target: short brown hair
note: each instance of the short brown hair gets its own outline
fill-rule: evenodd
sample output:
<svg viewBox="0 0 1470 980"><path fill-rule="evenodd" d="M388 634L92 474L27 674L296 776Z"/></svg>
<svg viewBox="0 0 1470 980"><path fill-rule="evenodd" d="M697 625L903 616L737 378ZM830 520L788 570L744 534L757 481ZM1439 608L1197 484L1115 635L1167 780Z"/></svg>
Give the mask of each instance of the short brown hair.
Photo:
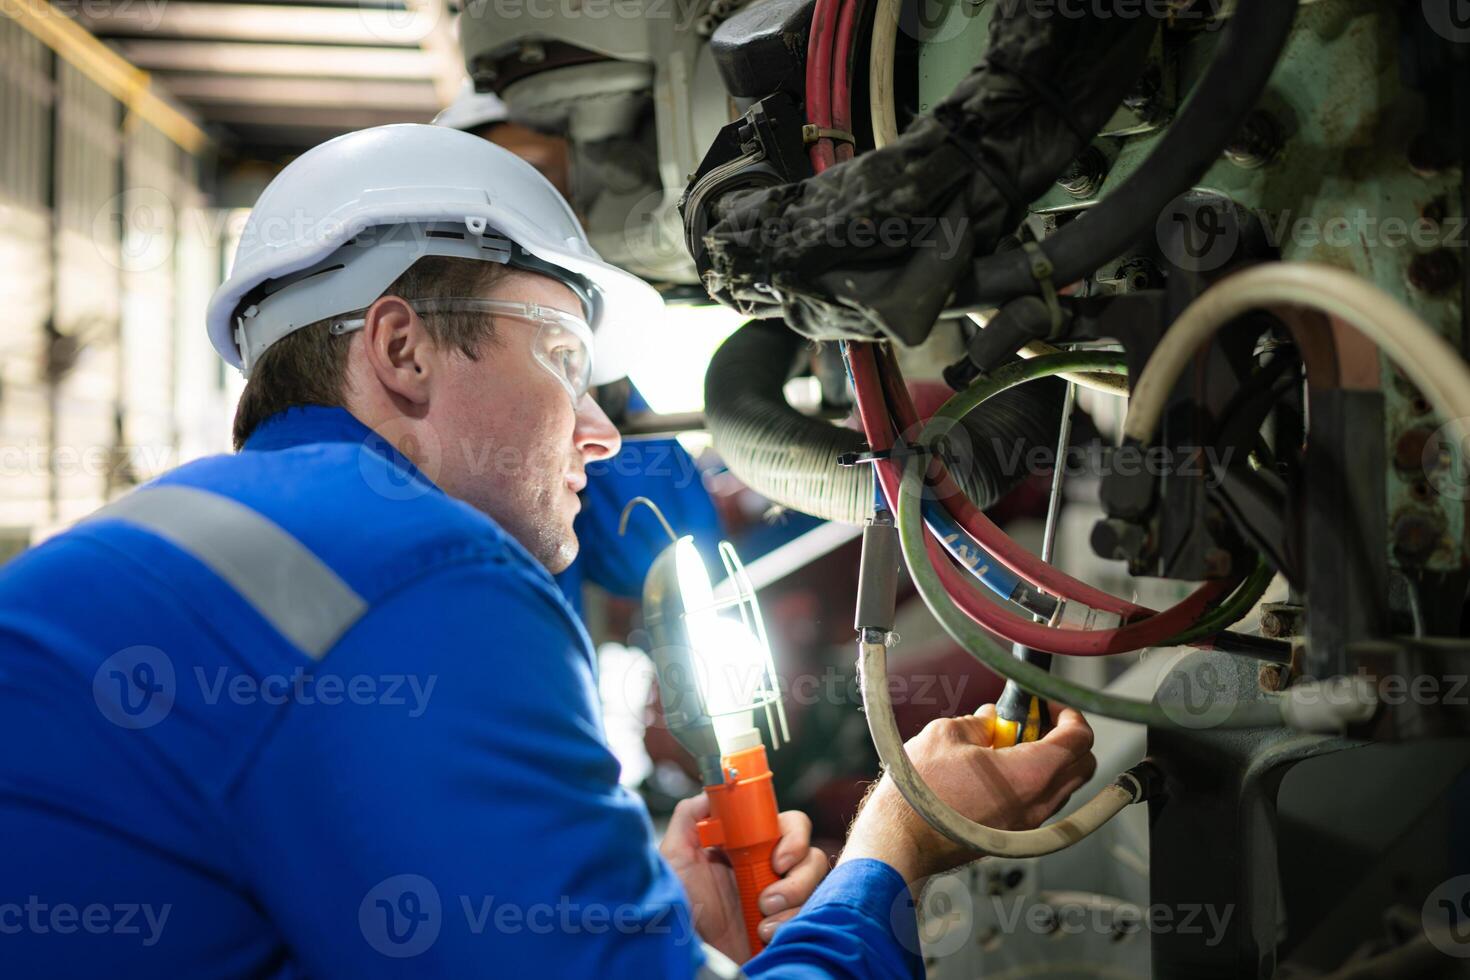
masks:
<svg viewBox="0 0 1470 980"><path fill-rule="evenodd" d="M334 336L328 331L329 321L323 320L296 330L270 346L255 365L238 403L233 425L234 447L239 451L257 427L268 418L291 407L314 405L344 407L348 347L352 334ZM507 267L499 263L459 258L430 256L418 260L383 292L411 300L482 296L506 274ZM485 344L493 341L492 319L477 313L449 313L427 316L424 321L431 340L438 346L453 345L469 358L475 360Z"/></svg>

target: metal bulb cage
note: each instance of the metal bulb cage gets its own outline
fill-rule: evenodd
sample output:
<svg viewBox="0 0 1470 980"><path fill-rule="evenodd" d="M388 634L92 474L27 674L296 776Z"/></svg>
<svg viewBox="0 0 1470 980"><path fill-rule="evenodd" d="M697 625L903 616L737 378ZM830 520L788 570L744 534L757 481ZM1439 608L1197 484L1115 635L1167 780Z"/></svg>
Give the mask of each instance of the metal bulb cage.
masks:
<svg viewBox="0 0 1470 980"><path fill-rule="evenodd" d="M681 541L653 502L640 496L629 502L622 515L620 535L633 508L641 502L654 512L672 541L655 559L644 582L643 609L666 723L675 739L695 758L706 786L724 782L720 747L715 733L714 718L759 710L764 714L774 750L791 739L768 637L753 586L742 562L729 542L720 542L718 552L727 578L712 590L713 602L688 608L680 581L678 556ZM749 702L736 709L711 713L700 683L689 631L689 617L713 614L739 623L753 636L762 654L762 675Z"/></svg>
<svg viewBox="0 0 1470 980"><path fill-rule="evenodd" d="M686 619L692 613L712 612L717 615L727 614L730 609L737 610L742 624L756 640L763 655L764 677L750 704L742 708L716 714L734 714L744 710L763 710L774 750L791 740L781 697L779 676L776 670L769 640L752 583L732 544L721 540L717 549L726 574L725 581L715 588L715 601L707 608L684 611Z"/></svg>

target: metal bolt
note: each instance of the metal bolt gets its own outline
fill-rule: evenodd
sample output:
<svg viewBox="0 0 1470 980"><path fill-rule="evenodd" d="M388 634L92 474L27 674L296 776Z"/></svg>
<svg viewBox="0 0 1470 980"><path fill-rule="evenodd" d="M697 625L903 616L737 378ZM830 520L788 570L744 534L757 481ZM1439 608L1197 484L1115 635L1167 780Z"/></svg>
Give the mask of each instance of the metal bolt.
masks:
<svg viewBox="0 0 1470 980"><path fill-rule="evenodd" d="M540 42L528 41L521 44L518 55L520 62L528 64L538 64L545 61L546 55L544 46Z"/></svg>
<svg viewBox="0 0 1470 980"><path fill-rule="evenodd" d="M1284 665L1273 663L1262 663L1258 671L1258 683L1260 690L1267 693L1278 692L1284 689L1287 676L1287 672Z"/></svg>
<svg viewBox="0 0 1470 980"><path fill-rule="evenodd" d="M1431 293L1445 292L1458 283L1460 272L1459 261L1450 250L1442 248L1434 251L1417 255L1411 260L1408 272L1408 278L1410 285L1419 290Z"/></svg>
<svg viewBox="0 0 1470 980"><path fill-rule="evenodd" d="M482 94L489 93L498 77L498 72L492 60L484 56L478 56L470 63L469 74L476 92Z"/></svg>
<svg viewBox="0 0 1470 980"><path fill-rule="evenodd" d="M1102 152L1094 146L1088 146L1057 179L1056 183L1071 196L1080 199L1091 198L1098 193L1106 176L1107 162Z"/></svg>
<svg viewBox="0 0 1470 980"><path fill-rule="evenodd" d="M1420 426L1405 431L1396 442L1394 452L1394 464L1400 471L1411 472L1422 470L1424 451L1434 432L1426 427Z"/></svg>
<svg viewBox="0 0 1470 980"><path fill-rule="evenodd" d="M1411 170L1420 176L1428 178L1436 176L1454 163L1450 148L1444 140L1427 133L1422 133L1411 139L1407 153L1407 161Z"/></svg>
<svg viewBox="0 0 1470 980"><path fill-rule="evenodd" d="M1300 606L1287 603L1269 603L1263 609L1260 622L1262 634L1268 637L1277 638L1297 635L1301 630L1302 610Z"/></svg>
<svg viewBox="0 0 1470 980"><path fill-rule="evenodd" d="M1282 140L1280 129L1274 118L1264 112L1257 110L1250 115L1233 141L1225 148L1224 155L1229 161L1244 169L1257 169L1271 162L1281 150Z"/></svg>
<svg viewBox="0 0 1470 980"><path fill-rule="evenodd" d="M1442 535L1440 527L1427 515L1420 513L1408 513L1400 516L1394 523L1393 534L1395 552L1401 560L1418 564L1431 555L1438 546Z"/></svg>
<svg viewBox="0 0 1470 980"><path fill-rule="evenodd" d="M1158 109L1159 94L1162 87L1162 76L1160 67L1156 64L1150 64L1129 92L1124 96L1123 105L1144 120L1153 121Z"/></svg>
<svg viewBox="0 0 1470 980"><path fill-rule="evenodd" d="M1098 522L1094 527L1091 540L1094 551L1098 556L1108 560L1134 560L1146 550L1148 543L1148 535L1145 529L1140 526L1118 518L1110 518Z"/></svg>
<svg viewBox="0 0 1470 980"><path fill-rule="evenodd" d="M1141 290L1161 287L1163 280L1158 268L1148 259L1141 257L1132 257L1120 263L1115 274L1117 280L1133 290Z"/></svg>

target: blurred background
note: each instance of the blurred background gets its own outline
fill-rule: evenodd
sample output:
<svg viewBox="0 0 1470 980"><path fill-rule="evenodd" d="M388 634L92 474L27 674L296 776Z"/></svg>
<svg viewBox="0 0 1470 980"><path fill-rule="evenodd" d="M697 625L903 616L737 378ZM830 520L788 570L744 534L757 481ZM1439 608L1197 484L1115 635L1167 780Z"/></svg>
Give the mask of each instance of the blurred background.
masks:
<svg viewBox="0 0 1470 980"><path fill-rule="evenodd" d="M306 149L349 130L394 122L428 122L455 100L466 80L451 8L438 1L218 2L214 0L4 0L0 24L0 276L4 276L0 361L0 560L34 544L124 492L185 461L229 449L230 422L242 380L216 357L202 329L205 302L228 269L249 206L275 173ZM680 436L717 508L724 533L753 568L783 676L794 743L773 759L781 804L811 811L821 840L834 850L877 764L857 695L852 646L852 606L858 567L857 530L784 511L739 482L696 430ZM697 788L689 761L661 728L646 659L637 648L641 621L637 601L609 596L588 583L584 610L601 652L609 734L625 765L625 781L644 792L656 814ZM895 696L906 734L932 718L969 711L995 697L1001 684L946 637L906 586L894 672L908 688ZM632 380L654 413L698 413L703 407L704 365L741 319L722 307L691 305L686 294L649 341ZM1097 560L1083 542L1096 515L1094 486L1084 478L1069 483L1057 563L1106 587L1131 589L1120 566ZM1049 482L1039 474L1002 501L991 515L1024 543L1038 548ZM534 159L560 186L567 179L565 146L509 122L484 134ZM791 402L817 406L821 387L810 377L792 382ZM1073 667L1092 684L1127 666L1118 659ZM1079 443L1095 431L1079 417Z"/></svg>

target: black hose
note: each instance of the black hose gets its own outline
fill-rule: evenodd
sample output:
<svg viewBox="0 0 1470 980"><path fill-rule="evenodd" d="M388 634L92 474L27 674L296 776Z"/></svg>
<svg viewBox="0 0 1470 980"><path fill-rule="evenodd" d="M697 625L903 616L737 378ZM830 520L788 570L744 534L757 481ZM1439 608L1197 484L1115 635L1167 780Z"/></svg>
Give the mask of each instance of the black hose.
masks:
<svg viewBox="0 0 1470 980"><path fill-rule="evenodd" d="M783 389L807 340L775 320L754 320L743 326L717 350L705 378L705 414L715 448L731 471L746 484L778 504L828 520L863 525L872 515L875 495L871 466L839 466L837 457L864 449L863 434L803 415L786 402ZM951 473L976 506L987 508L1025 479L1032 448L1054 446L1066 385L1057 378L1010 389L987 402L983 411L974 413L962 424L969 446L958 445L952 434L949 447L961 450L959 458L950 460Z"/></svg>
<svg viewBox="0 0 1470 980"><path fill-rule="evenodd" d="M1053 270L1051 279L1058 287L1077 281L1118 256L1145 235L1172 200L1189 190L1211 168L1238 133L1261 97L1290 34L1300 0L1241 0L1212 60L1184 109L1143 165L1096 206L1040 244ZM1031 253L1017 250L992 254L976 263L971 279L961 285L955 301L956 308L991 308L1038 290Z"/></svg>
<svg viewBox="0 0 1470 980"><path fill-rule="evenodd" d="M1041 297L1025 296L1007 303L981 330L976 332L968 347L968 359L981 373L991 370L1013 357L1018 350L1033 341L1053 339L1064 331L1070 314L1066 309L1062 309L1055 323L1053 310Z"/></svg>
<svg viewBox="0 0 1470 980"><path fill-rule="evenodd" d="M717 350L709 365L705 380L705 415L715 448L731 471L747 485L778 504L828 520L863 525L874 511L875 491L871 466L842 467L836 462L840 455L862 451L865 437L859 432L803 415L787 403L783 389L807 340L776 320L754 320L741 327Z"/></svg>

